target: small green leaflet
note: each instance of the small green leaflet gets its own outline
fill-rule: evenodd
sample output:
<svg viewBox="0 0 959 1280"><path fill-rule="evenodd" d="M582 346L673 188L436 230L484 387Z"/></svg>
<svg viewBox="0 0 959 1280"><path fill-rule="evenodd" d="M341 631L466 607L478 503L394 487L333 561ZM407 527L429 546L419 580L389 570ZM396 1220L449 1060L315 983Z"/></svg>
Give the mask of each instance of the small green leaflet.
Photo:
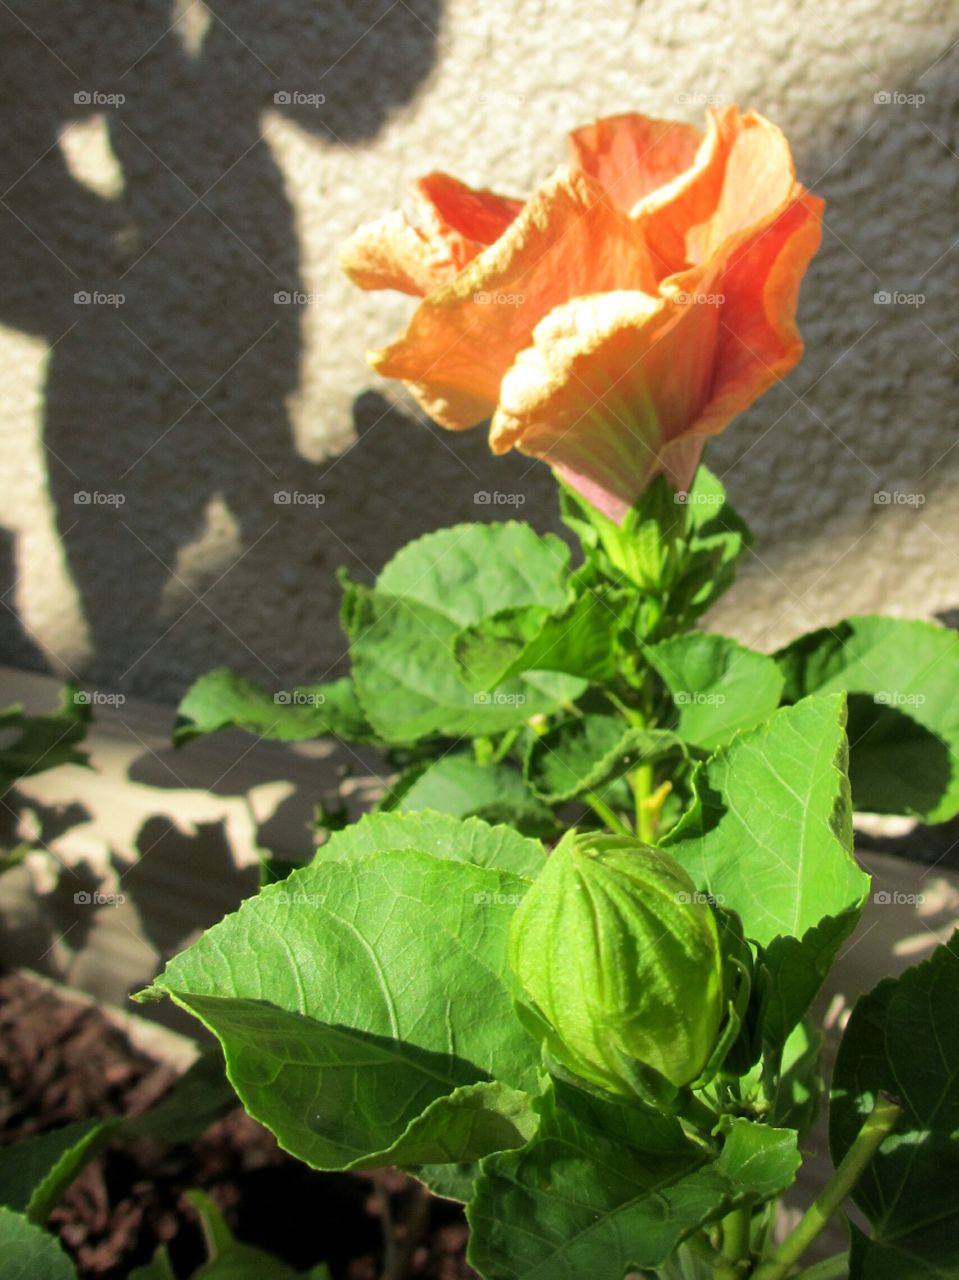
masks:
<svg viewBox="0 0 959 1280"><path fill-rule="evenodd" d="M478 816L491 823L509 823L526 835L545 836L556 831L556 822L551 809L530 792L519 769L507 764L480 765L471 753L450 753L424 767L416 767L394 790L394 795L383 807L390 811L403 812L430 810L448 813L457 817Z"/></svg>
<svg viewBox="0 0 959 1280"><path fill-rule="evenodd" d="M29 1221L28 1217L0 1206L0 1280L76 1280L76 1271L73 1264L55 1237Z"/></svg>
<svg viewBox="0 0 959 1280"><path fill-rule="evenodd" d="M768 718L778 707L784 684L784 677L775 660L719 635L695 633L669 639L647 648L643 654L668 687L677 713L676 734L689 744L705 751L712 751L730 741L737 732L754 728Z"/></svg>
<svg viewBox="0 0 959 1280"><path fill-rule="evenodd" d="M654 759L682 746L678 737L669 731L632 728L617 716L589 714L562 721L531 742L525 763L526 780L534 794L551 803L556 804L604 786L644 761Z"/></svg>
<svg viewBox="0 0 959 1280"><path fill-rule="evenodd" d="M0 1203L18 1212L25 1213L32 1222L42 1225L63 1193L84 1166L97 1155L119 1121L90 1120L74 1123L0 1149Z"/></svg>

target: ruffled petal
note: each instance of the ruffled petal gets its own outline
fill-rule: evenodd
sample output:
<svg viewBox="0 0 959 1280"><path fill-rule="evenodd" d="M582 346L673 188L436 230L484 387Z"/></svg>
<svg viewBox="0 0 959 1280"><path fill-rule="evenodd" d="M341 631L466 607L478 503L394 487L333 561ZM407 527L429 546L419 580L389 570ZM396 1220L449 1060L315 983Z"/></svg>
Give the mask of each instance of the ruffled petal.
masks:
<svg viewBox="0 0 959 1280"><path fill-rule="evenodd" d="M403 379L425 410L445 427L462 430L490 416L497 405L502 378L518 353L529 345L535 325L555 308L580 295L617 288L654 291L655 275L641 234L633 221L610 199L597 181L581 171L562 169L541 186L498 240L478 255L449 285L427 297L417 309L403 337L370 357L373 367L384 376Z"/></svg>
<svg viewBox="0 0 959 1280"><path fill-rule="evenodd" d="M365 289L392 289L422 297L445 285L486 247L498 239L522 209L522 202L485 190L474 189L443 173L433 173L413 184L406 207L360 227L343 246L340 257L342 267L354 283Z"/></svg>
<svg viewBox="0 0 959 1280"><path fill-rule="evenodd" d="M712 392L707 406L691 428L697 434L714 435L796 365L805 349L796 322L796 310L802 278L821 241L821 221L824 202L799 188L802 193L758 230L735 238L715 287L724 297Z"/></svg>
<svg viewBox="0 0 959 1280"><path fill-rule="evenodd" d="M536 328L531 346L520 353L502 383L500 405L491 424L490 444L497 454L512 448L544 460L606 514L618 520L659 471L666 470L677 484L686 484L698 458L696 444L679 451L672 447L701 413L710 396L721 309L719 303L652 297L636 292L619 291L577 299L553 311ZM704 290L697 297L713 297Z"/></svg>
<svg viewBox="0 0 959 1280"><path fill-rule="evenodd" d="M571 163L596 178L619 205L628 211L640 200L689 169L693 162L702 138L701 132L693 126L682 122L655 119L636 113L628 113L599 120L569 134Z"/></svg>

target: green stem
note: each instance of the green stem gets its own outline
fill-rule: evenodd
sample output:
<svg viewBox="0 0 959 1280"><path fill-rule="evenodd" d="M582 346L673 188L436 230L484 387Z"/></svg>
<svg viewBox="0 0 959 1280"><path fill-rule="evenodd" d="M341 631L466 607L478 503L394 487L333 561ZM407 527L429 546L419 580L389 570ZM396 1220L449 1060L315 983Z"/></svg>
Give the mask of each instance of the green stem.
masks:
<svg viewBox="0 0 959 1280"><path fill-rule="evenodd" d="M725 1258L735 1264L749 1257L751 1230L751 1211L749 1207L743 1206L729 1213L722 1221L722 1251Z"/></svg>
<svg viewBox="0 0 959 1280"><path fill-rule="evenodd" d="M640 840L647 844L654 843L656 825L655 816L647 803L652 795L654 786L653 768L651 764L644 764L636 767L631 774L631 779L635 804L636 832Z"/></svg>
<svg viewBox="0 0 959 1280"><path fill-rule="evenodd" d="M849 1273L849 1252L843 1252L821 1261L797 1274L796 1280L845 1280Z"/></svg>
<svg viewBox="0 0 959 1280"><path fill-rule="evenodd" d="M613 832L621 835L632 836L633 832L603 800L595 792L588 791L583 794L585 799L593 810L609 828Z"/></svg>
<svg viewBox="0 0 959 1280"><path fill-rule="evenodd" d="M881 1144L894 1127L902 1113L900 1105L884 1094L880 1094L872 1111L864 1123L857 1137L825 1187L792 1232L754 1272L754 1280L785 1280L805 1251L821 1232L852 1190Z"/></svg>

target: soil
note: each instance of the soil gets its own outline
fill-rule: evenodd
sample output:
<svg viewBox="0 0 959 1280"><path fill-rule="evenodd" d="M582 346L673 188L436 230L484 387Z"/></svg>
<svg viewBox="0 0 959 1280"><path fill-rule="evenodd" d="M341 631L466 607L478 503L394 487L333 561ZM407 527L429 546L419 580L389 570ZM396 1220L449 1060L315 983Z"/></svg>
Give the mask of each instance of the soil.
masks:
<svg viewBox="0 0 959 1280"><path fill-rule="evenodd" d="M476 1277L463 1258L468 1233L460 1206L429 1196L417 1182L392 1169L371 1174L325 1174L314 1171L280 1151L271 1135L238 1108L210 1126L192 1146L169 1147L145 1140L112 1144L82 1172L52 1214L48 1226L59 1235L84 1280L125 1280L132 1268L148 1261L159 1243L168 1244L177 1276L189 1277L205 1258L197 1219L182 1193L201 1187L220 1208L238 1239L274 1253L300 1271L326 1261L335 1280L471 1280ZM165 1095L176 1080L175 1070L142 1054L100 1010L61 999L53 990L21 971L0 976L0 1146L30 1137L69 1122L98 1117L140 1114Z"/></svg>

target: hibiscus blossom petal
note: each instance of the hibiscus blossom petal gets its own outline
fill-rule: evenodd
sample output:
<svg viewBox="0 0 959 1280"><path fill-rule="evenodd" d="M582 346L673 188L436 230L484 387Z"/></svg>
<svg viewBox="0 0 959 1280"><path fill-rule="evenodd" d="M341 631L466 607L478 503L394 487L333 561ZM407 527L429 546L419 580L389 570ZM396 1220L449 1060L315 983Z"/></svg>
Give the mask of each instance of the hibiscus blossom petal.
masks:
<svg viewBox="0 0 959 1280"><path fill-rule="evenodd" d="M413 184L406 206L358 229L342 248L340 259L342 267L354 283L365 289L393 289L421 297L446 284L487 246L498 239L520 211L523 203L487 190L474 189L443 173L433 173Z"/></svg>
<svg viewBox="0 0 959 1280"><path fill-rule="evenodd" d="M672 449L707 403L711 392L713 361L719 330L720 305L651 297L631 290L579 298L555 310L536 327L532 345L520 353L502 383L500 405L491 424L490 443L497 454L512 448L546 461L586 497L612 518L618 519L657 473L666 469L680 486L688 483L702 444Z"/></svg>
<svg viewBox="0 0 959 1280"><path fill-rule="evenodd" d="M683 122L653 119L634 112L602 119L571 133L569 137L572 163L598 180L621 207L628 210L640 200L689 169L695 157L702 138L700 130Z"/></svg>
<svg viewBox="0 0 959 1280"><path fill-rule="evenodd" d="M442 425L455 430L469 427L491 415L499 398L500 382L518 352L529 345L535 325L554 308L580 295L616 288L655 290L655 275L641 235L635 224L609 197L597 181L580 171L562 168L541 186L496 243L481 252L450 284L427 297L417 309L403 337L370 357L374 368L385 376L403 379L427 412Z"/></svg>

